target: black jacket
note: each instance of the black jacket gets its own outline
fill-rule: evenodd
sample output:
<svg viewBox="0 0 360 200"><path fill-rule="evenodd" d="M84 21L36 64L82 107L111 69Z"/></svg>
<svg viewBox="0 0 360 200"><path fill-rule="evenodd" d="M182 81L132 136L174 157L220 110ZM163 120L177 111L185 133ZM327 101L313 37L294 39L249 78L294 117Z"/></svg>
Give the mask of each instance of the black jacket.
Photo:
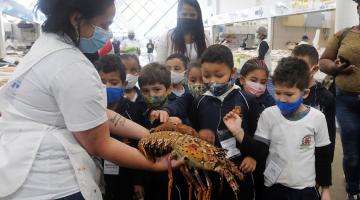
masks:
<svg viewBox="0 0 360 200"><path fill-rule="evenodd" d="M331 160L333 160L335 145L336 130L335 113L335 99L332 93L325 88L321 83L317 82L316 81L315 85L310 88L310 92L308 97L304 100L304 104L308 105L315 108L319 110L325 115L327 123L328 128L329 136L331 143L330 148L331 146Z"/></svg>
<svg viewBox="0 0 360 200"><path fill-rule="evenodd" d="M193 101L189 116L194 128L197 130L206 129L212 130L215 134L215 146L221 147L220 141L222 141L220 137L224 137L230 138L232 135L227 129L223 121L223 117L228 113L233 110L235 106L240 106L242 113L242 127L246 135L253 137L256 130L259 113L259 107L257 102L254 96L249 95L243 92L239 89L235 89L226 96L223 102L216 97L208 96L202 96ZM244 156L248 156L243 154L242 154L240 158L233 160L235 163L239 164Z"/></svg>

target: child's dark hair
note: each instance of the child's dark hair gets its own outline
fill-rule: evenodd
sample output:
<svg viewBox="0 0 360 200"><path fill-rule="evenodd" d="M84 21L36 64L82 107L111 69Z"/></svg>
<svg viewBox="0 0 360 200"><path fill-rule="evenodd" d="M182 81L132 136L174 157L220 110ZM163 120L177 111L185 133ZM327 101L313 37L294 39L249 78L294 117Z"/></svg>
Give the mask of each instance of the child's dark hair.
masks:
<svg viewBox="0 0 360 200"><path fill-rule="evenodd" d="M240 71L240 75L246 77L248 73L249 73L256 70L264 70L266 73L268 77L269 75L269 70L267 68L266 63L265 65L264 61L256 59L250 59L244 64Z"/></svg>
<svg viewBox="0 0 360 200"><path fill-rule="evenodd" d="M316 48L311 45L306 44L302 44L297 46L296 46L292 52L293 57L294 56L297 56L308 57L311 65L317 65L319 61L319 55L316 49Z"/></svg>
<svg viewBox="0 0 360 200"><path fill-rule="evenodd" d="M201 57L200 62L201 64L206 63L210 63L225 64L231 69L235 68L234 67L234 63L233 56L231 50L227 47L223 45L217 44L213 45L212 45L207 48Z"/></svg>
<svg viewBox="0 0 360 200"><path fill-rule="evenodd" d="M188 66L186 73L186 76L188 76L191 69L196 68L196 69L200 69L201 67L201 66L200 62L191 62Z"/></svg>
<svg viewBox="0 0 360 200"><path fill-rule="evenodd" d="M288 57L280 60L275 71L272 79L275 86L278 84L283 85L290 88L295 87L302 91L308 88L310 79L310 70L307 64L301 59L300 59L293 57Z"/></svg>
<svg viewBox="0 0 360 200"><path fill-rule="evenodd" d="M150 63L142 68L140 72L139 78L138 80L140 88L141 88L145 85L150 85L158 83L164 85L166 89L170 88L171 82L171 74L169 70L163 65L159 63Z"/></svg>
<svg viewBox="0 0 360 200"><path fill-rule="evenodd" d="M126 80L126 75L125 68L119 57L120 56L112 55L106 55L95 62L95 68L96 68L98 72L108 73L115 72L119 72L120 76L120 80L124 83Z"/></svg>
<svg viewBox="0 0 360 200"><path fill-rule="evenodd" d="M176 53L171 55L166 59L166 61L174 59L178 59L181 60L186 70L189 63L189 58L186 56L182 54Z"/></svg>
<svg viewBox="0 0 360 200"><path fill-rule="evenodd" d="M121 60L127 60L134 59L139 67L139 72L141 69L141 67L139 59L137 55L131 54L121 54L120 57Z"/></svg>

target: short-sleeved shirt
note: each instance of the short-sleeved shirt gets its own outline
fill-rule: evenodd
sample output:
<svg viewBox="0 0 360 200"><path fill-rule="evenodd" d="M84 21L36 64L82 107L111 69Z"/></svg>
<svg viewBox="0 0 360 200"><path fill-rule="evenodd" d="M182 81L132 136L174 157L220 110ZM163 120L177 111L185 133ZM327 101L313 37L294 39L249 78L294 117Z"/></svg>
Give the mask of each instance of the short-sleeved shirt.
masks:
<svg viewBox="0 0 360 200"><path fill-rule="evenodd" d="M51 54L45 57L38 63L24 76L22 80L16 96L12 97L13 106L20 111L31 120L41 123L46 124L59 129L67 129L72 132L86 131L96 127L107 121L105 87L101 82L99 75L93 66L80 51L75 49L64 49ZM63 146L57 138L51 134L46 134L42 141L29 174L25 182L19 190L5 199L35 199L39 200L46 199L58 199L76 193L80 191L71 162ZM50 39L56 39L52 35ZM36 51L35 48L30 51Z"/></svg>
<svg viewBox="0 0 360 200"><path fill-rule="evenodd" d="M360 37L360 33L349 31L340 43L341 36L334 35L329 41L328 40L327 49L331 50L337 53L338 56L342 56L350 61L350 63L355 65L359 70L352 74L348 75L337 75L336 80L336 86L345 91L350 92L360 93L360 42L359 44Z"/></svg>
<svg viewBox="0 0 360 200"><path fill-rule="evenodd" d="M315 147L321 147L330 144L325 116L319 111L311 107L308 114L298 121L290 121L285 118L277 106L273 106L264 110L260 117L255 135L255 139L269 144L269 154L266 161L266 166L268 166L271 160L279 159L284 162L283 169L276 183L295 189L302 189L315 186L315 180L316 176L315 169ZM265 177L265 186L271 186L270 181Z"/></svg>

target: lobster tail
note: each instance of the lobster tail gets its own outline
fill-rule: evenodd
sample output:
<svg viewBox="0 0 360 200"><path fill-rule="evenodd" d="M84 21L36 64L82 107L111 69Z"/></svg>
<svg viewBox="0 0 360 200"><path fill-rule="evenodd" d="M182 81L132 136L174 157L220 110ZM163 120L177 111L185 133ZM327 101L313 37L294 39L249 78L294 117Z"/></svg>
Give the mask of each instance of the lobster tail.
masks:
<svg viewBox="0 0 360 200"><path fill-rule="evenodd" d="M151 134L145 137L140 140L138 146L140 151L144 156L153 161L155 161L157 157L158 158L170 153L173 149L173 145L180 137L184 137L181 133L175 132L163 131L161 132L151 133Z"/></svg>

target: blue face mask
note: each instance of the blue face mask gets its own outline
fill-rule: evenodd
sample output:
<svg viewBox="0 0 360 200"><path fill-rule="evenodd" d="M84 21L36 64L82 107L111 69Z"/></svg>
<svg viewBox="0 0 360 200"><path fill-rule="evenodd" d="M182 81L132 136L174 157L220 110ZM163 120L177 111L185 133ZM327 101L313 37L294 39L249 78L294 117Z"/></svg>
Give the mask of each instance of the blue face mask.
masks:
<svg viewBox="0 0 360 200"><path fill-rule="evenodd" d="M303 101L303 97L301 94L301 96L296 102L290 103L278 101L276 101L276 104L281 111L283 115L284 114L286 115L296 112L298 108L299 108Z"/></svg>
<svg viewBox="0 0 360 200"><path fill-rule="evenodd" d="M107 106L112 105L118 102L123 98L124 94L124 89L122 88L107 88Z"/></svg>
<svg viewBox="0 0 360 200"><path fill-rule="evenodd" d="M105 45L107 41L109 41L111 37L111 33L97 26L94 26L95 29L93 34L92 37L88 38L80 37L80 42L79 46L80 50L84 53L94 53L96 52Z"/></svg>
<svg viewBox="0 0 360 200"><path fill-rule="evenodd" d="M215 96L217 97L222 95L227 92L227 91L233 87L233 85L232 81L228 81L228 82L220 84L215 83L207 84L206 85L207 89Z"/></svg>

